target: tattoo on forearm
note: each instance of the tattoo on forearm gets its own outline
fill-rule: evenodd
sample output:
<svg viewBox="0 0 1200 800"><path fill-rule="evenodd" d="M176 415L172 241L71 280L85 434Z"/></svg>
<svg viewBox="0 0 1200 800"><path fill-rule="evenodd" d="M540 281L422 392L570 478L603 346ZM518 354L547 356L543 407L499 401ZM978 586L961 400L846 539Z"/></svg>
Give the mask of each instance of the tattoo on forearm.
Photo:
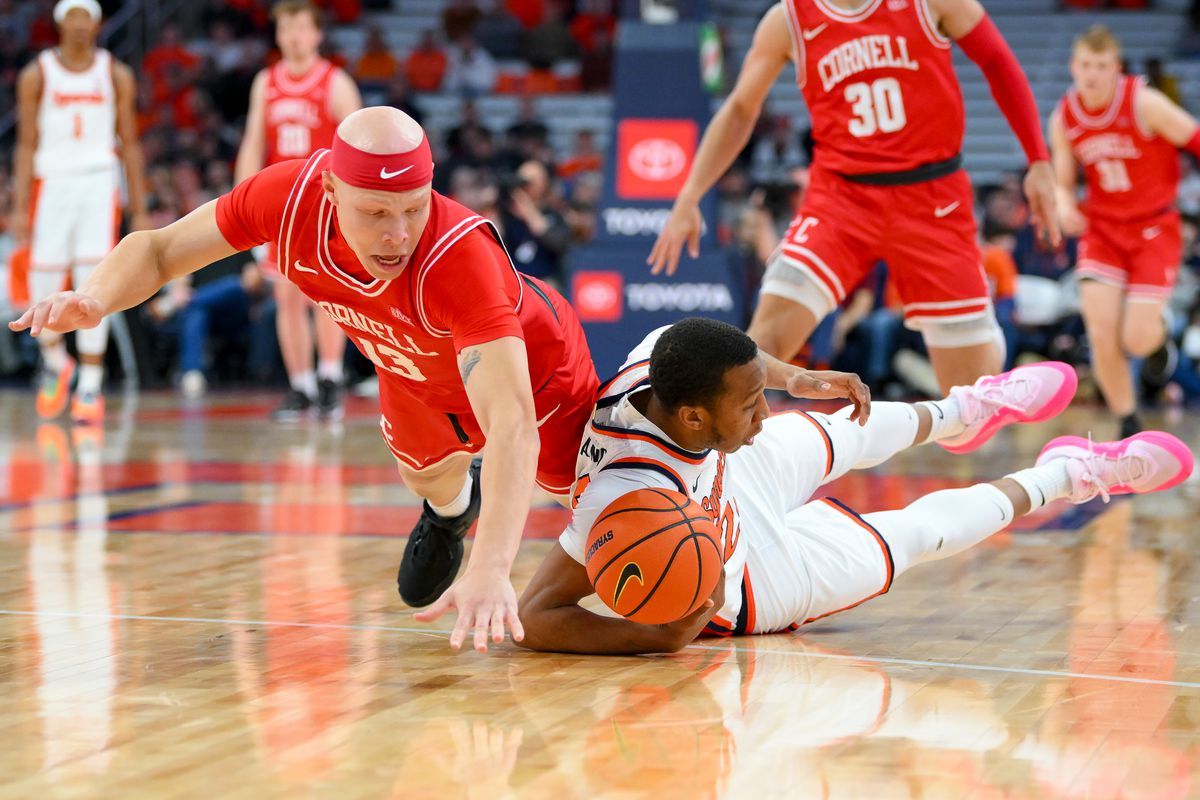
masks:
<svg viewBox="0 0 1200 800"><path fill-rule="evenodd" d="M467 350L461 354L460 371L464 385L467 383L470 375L481 359L481 355L479 351L475 350Z"/></svg>

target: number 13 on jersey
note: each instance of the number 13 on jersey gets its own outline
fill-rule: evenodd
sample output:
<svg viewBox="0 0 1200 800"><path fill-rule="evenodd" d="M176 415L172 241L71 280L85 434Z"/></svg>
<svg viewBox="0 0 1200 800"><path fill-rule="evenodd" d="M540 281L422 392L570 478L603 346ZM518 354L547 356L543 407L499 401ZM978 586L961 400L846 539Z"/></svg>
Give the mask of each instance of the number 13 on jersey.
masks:
<svg viewBox="0 0 1200 800"><path fill-rule="evenodd" d="M906 125L907 119L899 82L894 78L880 78L870 83L860 82L847 85L844 91L844 97L851 105L851 110L854 115L849 122L849 131L854 137L865 138L878 132L890 133L900 130Z"/></svg>

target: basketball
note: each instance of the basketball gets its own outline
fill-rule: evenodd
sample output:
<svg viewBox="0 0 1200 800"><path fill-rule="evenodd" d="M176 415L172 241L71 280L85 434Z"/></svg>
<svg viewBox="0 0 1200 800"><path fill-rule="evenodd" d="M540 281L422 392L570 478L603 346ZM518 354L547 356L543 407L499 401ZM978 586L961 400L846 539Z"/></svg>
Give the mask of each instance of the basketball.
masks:
<svg viewBox="0 0 1200 800"><path fill-rule="evenodd" d="M602 511L589 531L585 562L588 576L602 601L616 613L632 621L647 624L664 624L679 620L695 611L715 590L723 566L719 530L704 510L687 496L679 492L660 489L640 489L621 496Z"/></svg>

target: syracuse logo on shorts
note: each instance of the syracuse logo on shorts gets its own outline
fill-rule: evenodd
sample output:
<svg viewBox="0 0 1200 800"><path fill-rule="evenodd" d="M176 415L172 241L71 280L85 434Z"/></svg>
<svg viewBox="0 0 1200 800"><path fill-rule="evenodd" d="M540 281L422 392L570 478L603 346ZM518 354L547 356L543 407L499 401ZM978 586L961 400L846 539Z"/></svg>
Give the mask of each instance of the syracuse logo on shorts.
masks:
<svg viewBox="0 0 1200 800"><path fill-rule="evenodd" d="M624 119L619 124L617 137L618 167L616 182L616 193L620 199L673 200L683 187L697 146L698 128L694 121L679 119Z"/></svg>

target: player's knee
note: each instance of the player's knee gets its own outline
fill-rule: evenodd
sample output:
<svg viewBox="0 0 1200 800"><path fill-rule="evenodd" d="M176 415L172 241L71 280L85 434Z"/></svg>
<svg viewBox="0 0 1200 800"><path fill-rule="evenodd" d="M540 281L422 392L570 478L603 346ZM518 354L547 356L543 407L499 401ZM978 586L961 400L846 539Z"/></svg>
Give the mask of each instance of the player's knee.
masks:
<svg viewBox="0 0 1200 800"><path fill-rule="evenodd" d="M919 324L924 341L929 348L954 349L978 346L988 344L998 344L1002 349L1004 340L1003 333L993 314L989 313L966 320L945 320L934 317L920 320Z"/></svg>
<svg viewBox="0 0 1200 800"><path fill-rule="evenodd" d="M1157 326L1142 326L1138 328L1127 326L1121 331L1121 346L1125 353L1131 357L1138 358L1146 357L1158 350L1163 341L1162 330Z"/></svg>

